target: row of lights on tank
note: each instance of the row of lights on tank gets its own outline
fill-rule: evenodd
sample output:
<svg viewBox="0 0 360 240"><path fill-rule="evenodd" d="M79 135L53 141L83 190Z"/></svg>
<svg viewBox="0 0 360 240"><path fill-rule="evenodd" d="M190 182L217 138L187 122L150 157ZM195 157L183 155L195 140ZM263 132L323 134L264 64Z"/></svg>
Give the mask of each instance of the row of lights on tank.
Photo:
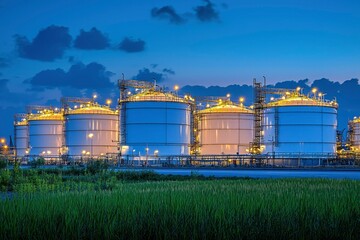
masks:
<svg viewBox="0 0 360 240"><path fill-rule="evenodd" d="M111 99L107 99L106 102L106 106L107 104L109 108L110 106L112 102L112 101ZM90 107L90 104L86 104L86 105L81 104L80 103L79 108L88 107ZM95 94L93 96L94 103L95 101L96 100L98 96ZM76 109L79 107L76 105L75 104L74 109Z"/></svg>
<svg viewBox="0 0 360 240"><path fill-rule="evenodd" d="M52 153L52 151L48 150L47 151L43 151L40 155L45 156L47 153L47 155L51 155ZM28 149L27 152L28 154Z"/></svg>
<svg viewBox="0 0 360 240"><path fill-rule="evenodd" d="M132 95L132 93L133 92L129 91L127 93L128 96ZM137 88L135 88L135 93L136 93L141 90Z"/></svg>
<svg viewBox="0 0 360 240"><path fill-rule="evenodd" d="M318 89L316 88L312 88L311 93L312 93L314 98L319 97L320 100L323 100L323 98L326 94L319 92L316 96L316 94L318 91ZM283 100L287 99L286 98L291 96L291 92L287 91L286 93L285 91L285 95L280 98ZM297 96L300 92L301 93L302 88L298 87L296 89L296 94ZM276 100L273 96L272 98L271 96L270 101L272 101Z"/></svg>
<svg viewBox="0 0 360 240"><path fill-rule="evenodd" d="M158 156L159 154L159 150L154 150L154 156ZM148 146L146 149L145 147L145 152L147 156L149 153L150 148L149 150ZM136 149L133 149L132 152L132 156L133 158L136 152ZM124 147L123 145L122 149ZM140 151L139 154L140 156Z"/></svg>
<svg viewBox="0 0 360 240"><path fill-rule="evenodd" d="M244 97L240 97L239 100L240 107L241 106L243 106L244 101L245 103L245 99ZM226 95L226 99L227 97L229 101L231 96L229 93ZM220 97L218 100L218 101L220 105L223 101ZM206 108L208 108L212 105L208 104L207 103ZM203 103L199 103L199 106L203 105L201 104Z"/></svg>
<svg viewBox="0 0 360 240"><path fill-rule="evenodd" d="M55 112L56 113L60 111L62 109L60 109L56 107L57 108L51 109L45 109L37 111L38 114L42 114L51 113ZM106 100L106 106L107 104L109 108L112 102L111 98ZM88 107L91 105L89 104L85 104L87 105L80 104L79 107L81 108L86 107L84 106ZM98 96L95 93L93 96L93 100L95 101L96 100ZM74 109L77 109L78 107L76 104L74 107ZM22 119L22 121L24 121L27 119ZM30 115L32 115L31 113Z"/></svg>
<svg viewBox="0 0 360 240"><path fill-rule="evenodd" d="M239 103L242 105L244 103L245 99L244 97L239 97ZM228 99L229 100L230 100L231 94L229 93L227 93L226 96ZM219 101L222 101L222 99L219 99Z"/></svg>
<svg viewBox="0 0 360 240"><path fill-rule="evenodd" d="M173 90L174 88L175 93L178 93L176 92L180 89L179 85L174 85ZM129 91L128 90L127 95L131 95L132 93L133 92ZM137 92L141 89L136 88L135 87L135 92Z"/></svg>
<svg viewBox="0 0 360 240"><path fill-rule="evenodd" d="M37 111L38 114L45 114L58 113L60 109L56 107L57 108L51 109L52 108L48 109L45 109ZM32 115L32 113L29 114Z"/></svg>

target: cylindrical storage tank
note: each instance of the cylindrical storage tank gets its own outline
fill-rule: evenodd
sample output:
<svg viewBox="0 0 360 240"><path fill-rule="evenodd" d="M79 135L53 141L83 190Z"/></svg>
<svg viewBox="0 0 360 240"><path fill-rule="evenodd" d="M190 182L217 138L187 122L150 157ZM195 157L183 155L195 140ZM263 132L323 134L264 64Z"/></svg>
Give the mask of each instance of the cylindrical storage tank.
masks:
<svg viewBox="0 0 360 240"><path fill-rule="evenodd" d="M29 146L29 128L28 121L25 119L20 120L22 121L15 121L14 125L15 147L15 152L17 157L22 157L28 154Z"/></svg>
<svg viewBox="0 0 360 240"><path fill-rule="evenodd" d="M198 128L198 133L200 148L200 154L204 155L209 154L246 154L250 144L253 140L253 130L254 118L253 111L246 108L241 105L236 105L229 101L222 101L217 105L197 112L199 121Z"/></svg>
<svg viewBox="0 0 360 240"><path fill-rule="evenodd" d="M30 114L28 119L29 125L29 155L37 155L47 157L57 157L61 154L61 150L63 142L63 124L64 118L62 112L54 112L50 110L44 110L37 114Z"/></svg>
<svg viewBox="0 0 360 240"><path fill-rule="evenodd" d="M264 134L263 143L264 149L263 153L275 154L278 156L294 157L304 156L325 157L336 153L337 105L335 101L329 102L305 96L298 93L294 93L279 100L268 103L264 111L263 128Z"/></svg>
<svg viewBox="0 0 360 240"><path fill-rule="evenodd" d="M360 118L355 117L354 120L350 121L349 122L349 129L348 129L350 136L350 144L351 150L358 152L360 151Z"/></svg>
<svg viewBox="0 0 360 240"><path fill-rule="evenodd" d="M120 123L121 121L120 133L121 145L126 146L128 153L135 156L162 155L186 155L190 153L191 135L191 102L189 97L181 98L172 94L152 89L149 89L129 97L127 99L120 101Z"/></svg>
<svg viewBox="0 0 360 240"><path fill-rule="evenodd" d="M89 157L97 157L104 156L107 154L116 154L118 151L119 122L118 121L118 112L113 110L108 107L102 106L95 104L88 104L82 107L71 109L67 109L65 115L65 138L67 153L70 157L81 157L85 155Z"/></svg>

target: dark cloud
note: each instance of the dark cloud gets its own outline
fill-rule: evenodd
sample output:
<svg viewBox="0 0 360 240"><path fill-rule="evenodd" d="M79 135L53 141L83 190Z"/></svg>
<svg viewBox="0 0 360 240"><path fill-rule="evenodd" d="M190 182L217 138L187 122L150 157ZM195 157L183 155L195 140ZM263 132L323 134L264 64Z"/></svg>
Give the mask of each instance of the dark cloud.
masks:
<svg viewBox="0 0 360 240"><path fill-rule="evenodd" d="M251 85L238 85L234 84L236 85L230 85L225 87L215 86L203 87L205 86L190 86L188 85L181 88L179 92L183 94L189 94L193 96L204 96L225 97L229 92L231 95L231 99L235 101L237 101L238 100L240 96L245 97L246 101L245 103L250 105L252 103L253 93L253 89Z"/></svg>
<svg viewBox="0 0 360 240"><path fill-rule="evenodd" d="M71 66L68 72L66 72L62 69L49 70L45 70L38 73L32 78L31 78L29 82L32 86L32 90L36 90L36 88L49 88L47 89L55 88L70 87L76 89L96 89L111 88L115 85L110 81L110 77L114 74L104 69L106 68L102 65L94 62L87 65L80 63L75 64Z"/></svg>
<svg viewBox="0 0 360 240"><path fill-rule="evenodd" d="M50 99L46 101L45 106L60 106L61 104L60 99Z"/></svg>
<svg viewBox="0 0 360 240"><path fill-rule="evenodd" d="M112 87L115 85L110 81L110 77L114 74L111 72L106 70L105 66L95 62L85 65L82 63L73 64L67 74L68 85L78 89L87 88L107 88Z"/></svg>
<svg viewBox="0 0 360 240"><path fill-rule="evenodd" d="M112 99L112 103L115 108L117 97L118 99L118 90L115 85L113 87L109 88L96 89L92 88L82 89L80 92L79 89L78 89L70 87L63 87L60 89L61 93L62 96L67 97L82 97L91 98L95 93L97 96L97 101L102 104L105 104L107 99Z"/></svg>
<svg viewBox="0 0 360 240"><path fill-rule="evenodd" d="M175 71L171 70L173 69L164 68L162 71L165 73L173 75L175 74Z"/></svg>
<svg viewBox="0 0 360 240"><path fill-rule="evenodd" d="M140 70L136 76L132 77L137 80L149 81L153 82L152 81L156 80L157 82L161 82L165 80L166 77L165 74L161 73L153 72L148 69L149 68L144 68Z"/></svg>
<svg viewBox="0 0 360 240"><path fill-rule="evenodd" d="M5 105L10 105L28 102L30 98L31 99L37 99L33 94L23 93L18 92L14 92L9 89L8 84L11 81L8 79L0 79L0 103L1 103Z"/></svg>
<svg viewBox="0 0 360 240"><path fill-rule="evenodd" d="M68 58L68 62L71 63L73 63L75 61L75 57L73 56L69 56Z"/></svg>
<svg viewBox="0 0 360 240"><path fill-rule="evenodd" d="M309 80L307 79L303 79L305 80L293 81L289 81L279 82L274 85L269 85L272 87L278 88L282 88L297 89L295 88L299 87L306 91L309 90L310 86L307 84L309 84Z"/></svg>
<svg viewBox="0 0 360 240"><path fill-rule="evenodd" d="M24 106L12 107L0 106L0 119L2 119L1 124L1 137L7 137L14 134L13 118L16 113L23 113L26 111L25 110Z"/></svg>
<svg viewBox="0 0 360 240"><path fill-rule="evenodd" d="M150 66L153 68L157 68L158 64L151 64Z"/></svg>
<svg viewBox="0 0 360 240"><path fill-rule="evenodd" d="M5 68L9 66L10 64L8 59L1 57L0 58L0 68Z"/></svg>
<svg viewBox="0 0 360 240"><path fill-rule="evenodd" d="M18 53L20 57L24 58L37 60L44 61L53 61L56 59L62 58L65 50L70 47L72 39L68 32L68 28L59 26L52 25L44 29L40 30L36 37L35 37L31 43L25 36L15 35L15 39Z"/></svg>
<svg viewBox="0 0 360 240"><path fill-rule="evenodd" d="M42 100L40 97L33 93L25 92L15 92L11 90L8 85L12 81L8 79L0 79L0 112L1 126L0 130L3 137L8 136L13 134L14 127L13 126L13 118L14 114L19 113L25 113L25 105L37 103Z"/></svg>
<svg viewBox="0 0 360 240"><path fill-rule="evenodd" d="M154 19L155 18L166 20L173 24L182 24L186 22L186 19L177 14L175 10L172 6L163 6L165 7L157 8L153 8L151 11L151 15Z"/></svg>
<svg viewBox="0 0 360 240"><path fill-rule="evenodd" d="M66 72L62 69L58 68L59 69L51 70L44 70L36 74L29 82L33 87L41 87L36 90L40 90L44 88L55 88L60 86L64 86L68 85L69 81L67 81L67 76Z"/></svg>
<svg viewBox="0 0 360 240"><path fill-rule="evenodd" d="M209 0L204 0L205 4L205 5L198 6L194 8L194 9L197 19L203 22L219 21L219 14L215 9L214 4Z"/></svg>
<svg viewBox="0 0 360 240"><path fill-rule="evenodd" d="M90 50L99 50L108 48L110 46L108 37L106 36L100 31L94 27L89 31L87 31L81 30L79 35L76 38L74 42L74 47L79 49Z"/></svg>
<svg viewBox="0 0 360 240"><path fill-rule="evenodd" d="M0 79L0 93L2 93L8 90L7 83L10 81L7 79Z"/></svg>
<svg viewBox="0 0 360 240"><path fill-rule="evenodd" d="M135 40L127 37L125 37L119 45L119 49L129 53L139 52L144 51L145 47L145 41L144 41L140 39Z"/></svg>

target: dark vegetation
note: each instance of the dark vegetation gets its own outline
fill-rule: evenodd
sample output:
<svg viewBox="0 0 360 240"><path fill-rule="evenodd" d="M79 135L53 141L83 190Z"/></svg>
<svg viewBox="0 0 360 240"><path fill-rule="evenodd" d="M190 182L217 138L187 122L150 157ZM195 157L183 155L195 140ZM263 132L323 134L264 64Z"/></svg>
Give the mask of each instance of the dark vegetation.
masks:
<svg viewBox="0 0 360 240"><path fill-rule="evenodd" d="M36 168L21 170L16 166L12 169L0 169L0 239L263 239L360 239L360 182L352 180L296 179L217 179L201 176L195 172L190 176L172 176L160 175L150 171L113 171L101 162L94 162L87 167L55 168L50 169Z"/></svg>

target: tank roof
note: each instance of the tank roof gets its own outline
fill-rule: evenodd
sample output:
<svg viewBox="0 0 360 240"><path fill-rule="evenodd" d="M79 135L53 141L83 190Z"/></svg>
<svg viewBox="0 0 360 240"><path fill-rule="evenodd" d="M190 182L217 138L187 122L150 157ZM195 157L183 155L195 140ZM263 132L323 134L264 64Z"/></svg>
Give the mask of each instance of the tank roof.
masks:
<svg viewBox="0 0 360 240"><path fill-rule="evenodd" d="M274 101L267 103L267 107L288 106L323 106L337 108L338 106L337 102L335 101L326 101L322 99L315 98L311 98L307 96L298 93L294 93L292 94L283 96L283 97Z"/></svg>
<svg viewBox="0 0 360 240"><path fill-rule="evenodd" d="M220 101L216 106L210 107L203 110L201 110L198 112L199 114L214 113L253 113L253 111L241 105L238 105L230 101Z"/></svg>
<svg viewBox="0 0 360 240"><path fill-rule="evenodd" d="M28 125L28 121L25 119L23 119L19 121L15 121L14 125L17 126L24 126Z"/></svg>
<svg viewBox="0 0 360 240"><path fill-rule="evenodd" d="M60 120L60 121L64 120L63 114L62 113L54 112L48 112L44 111L46 112L41 112L37 114L29 114L28 117L28 121L43 120L43 121L50 120Z"/></svg>
<svg viewBox="0 0 360 240"><path fill-rule="evenodd" d="M106 107L98 105L89 105L82 107L79 108L69 109L68 108L66 114L92 114L109 115L116 115L117 113L118 112Z"/></svg>
<svg viewBox="0 0 360 240"><path fill-rule="evenodd" d="M150 101L169 102L183 102L185 103L194 100L189 96L185 95L184 98L175 95L171 93L161 91L150 88L152 89L147 89L142 92L133 95L121 101L125 102L140 101Z"/></svg>
<svg viewBox="0 0 360 240"><path fill-rule="evenodd" d="M352 121L350 122L356 123L360 123L360 117L354 117L354 119L349 121Z"/></svg>

